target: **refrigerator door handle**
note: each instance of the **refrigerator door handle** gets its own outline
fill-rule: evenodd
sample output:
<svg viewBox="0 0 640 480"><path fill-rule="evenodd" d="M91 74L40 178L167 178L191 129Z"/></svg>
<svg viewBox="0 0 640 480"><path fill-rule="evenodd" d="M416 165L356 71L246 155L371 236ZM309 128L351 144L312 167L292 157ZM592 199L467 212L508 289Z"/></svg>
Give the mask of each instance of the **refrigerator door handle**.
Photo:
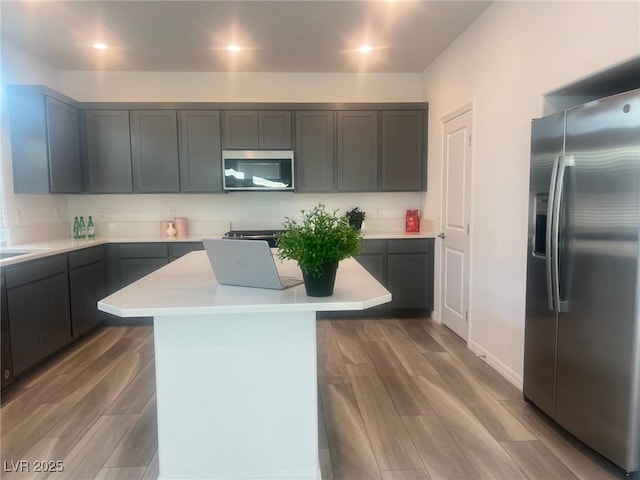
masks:
<svg viewBox="0 0 640 480"><path fill-rule="evenodd" d="M559 247L560 239L560 214L564 185L564 180L566 168L575 165L575 160L573 156L560 155L558 163L556 185L553 197L552 210L551 248L550 253L551 260L552 294L555 311L562 312L568 311L568 302L561 300L560 295Z"/></svg>
<svg viewBox="0 0 640 480"><path fill-rule="evenodd" d="M555 295L556 290L554 272L552 266L553 261L556 257L556 253L553 249L554 228L557 226L554 220L556 190L557 189L558 166L562 156L558 156L554 158L551 175L549 190L546 225L546 232L545 245L546 259L545 263L548 307L551 310L556 311L557 301Z"/></svg>

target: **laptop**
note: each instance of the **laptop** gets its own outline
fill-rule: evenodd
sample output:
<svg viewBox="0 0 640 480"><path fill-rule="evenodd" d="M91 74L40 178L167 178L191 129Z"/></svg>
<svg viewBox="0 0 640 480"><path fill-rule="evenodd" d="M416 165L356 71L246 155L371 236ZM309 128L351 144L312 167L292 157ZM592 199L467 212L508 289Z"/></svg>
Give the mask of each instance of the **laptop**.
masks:
<svg viewBox="0 0 640 480"><path fill-rule="evenodd" d="M203 243L214 273L219 284L281 290L303 283L303 278L279 276L268 241L256 240L222 239L204 239Z"/></svg>

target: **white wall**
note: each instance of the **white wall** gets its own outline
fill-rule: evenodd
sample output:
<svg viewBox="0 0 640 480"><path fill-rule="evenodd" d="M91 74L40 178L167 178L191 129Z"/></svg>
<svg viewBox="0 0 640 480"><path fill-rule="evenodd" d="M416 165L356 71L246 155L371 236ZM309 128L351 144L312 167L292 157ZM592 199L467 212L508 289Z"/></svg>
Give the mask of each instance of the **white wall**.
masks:
<svg viewBox="0 0 640 480"><path fill-rule="evenodd" d="M65 71L60 74L62 93L81 101L149 101L210 102L418 102L421 97L421 74L328 74L306 73L218 73L196 72L103 72Z"/></svg>
<svg viewBox="0 0 640 480"><path fill-rule="evenodd" d="M496 2L484 13L434 62L423 73L423 100L430 102L428 192L426 196L425 216L440 219L442 129L441 118L469 103L474 103L474 141L473 148L471 276L469 346L478 352L487 353L487 360L517 385L522 383L523 357L530 124L531 119L544 115L544 94L637 56L640 52L640 4L632 2ZM436 290L437 312L440 308L438 280Z"/></svg>
<svg viewBox="0 0 640 480"><path fill-rule="evenodd" d="M13 192L10 135L4 88L10 84L44 84L56 90L60 88L58 70L30 55L23 52L4 42L2 46L2 93L0 105L0 158L2 163L1 178L8 236L3 241L15 244L59 238L67 233L66 223L68 215L67 210L67 199L65 195L17 195Z"/></svg>

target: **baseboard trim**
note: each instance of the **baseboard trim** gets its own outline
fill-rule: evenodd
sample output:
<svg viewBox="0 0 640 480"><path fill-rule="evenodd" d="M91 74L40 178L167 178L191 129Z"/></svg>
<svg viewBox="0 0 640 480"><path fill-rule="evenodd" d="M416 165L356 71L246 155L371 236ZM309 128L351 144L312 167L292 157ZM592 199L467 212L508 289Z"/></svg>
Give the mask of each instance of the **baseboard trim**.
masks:
<svg viewBox="0 0 640 480"><path fill-rule="evenodd" d="M472 340L468 340L467 344L469 349L475 353L476 355L483 356L487 364L493 368L517 388L522 392L523 386L523 377L518 374L492 354L488 352L480 345Z"/></svg>

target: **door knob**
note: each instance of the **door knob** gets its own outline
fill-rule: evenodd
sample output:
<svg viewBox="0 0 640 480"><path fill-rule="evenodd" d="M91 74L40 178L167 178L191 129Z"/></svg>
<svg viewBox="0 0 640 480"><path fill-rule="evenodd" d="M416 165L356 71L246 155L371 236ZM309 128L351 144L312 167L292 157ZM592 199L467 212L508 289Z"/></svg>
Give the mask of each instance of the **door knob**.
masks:
<svg viewBox="0 0 640 480"><path fill-rule="evenodd" d="M442 239L446 238L445 237L445 236L444 232L441 233L437 236Z"/></svg>

